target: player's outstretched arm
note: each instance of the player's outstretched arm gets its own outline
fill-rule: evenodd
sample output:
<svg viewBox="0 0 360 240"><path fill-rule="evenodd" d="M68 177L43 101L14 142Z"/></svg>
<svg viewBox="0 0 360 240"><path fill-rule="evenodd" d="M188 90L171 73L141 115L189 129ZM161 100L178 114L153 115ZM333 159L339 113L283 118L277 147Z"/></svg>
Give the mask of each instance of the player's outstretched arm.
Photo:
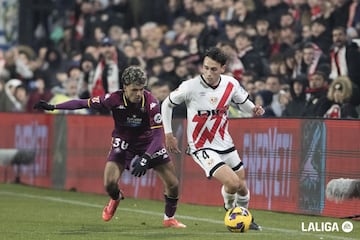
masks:
<svg viewBox="0 0 360 240"><path fill-rule="evenodd" d="M331 201L334 201L339 202L344 200L348 200L354 198L360 199L360 179L354 179L336 178L338 179L333 179L329 181L326 187L326 198Z"/></svg>
<svg viewBox="0 0 360 240"><path fill-rule="evenodd" d="M44 110L48 111L52 111L56 109L71 110L73 110L85 108L89 108L88 101L90 100L86 99L73 99L75 100L71 100L55 105L50 104L43 100L41 100L34 105L34 109Z"/></svg>
<svg viewBox="0 0 360 240"><path fill-rule="evenodd" d="M254 103L248 99L246 101L239 106L239 108L243 109L246 112L251 113L255 116L262 116L265 112L265 110L261 107L263 106L258 105L254 105Z"/></svg>

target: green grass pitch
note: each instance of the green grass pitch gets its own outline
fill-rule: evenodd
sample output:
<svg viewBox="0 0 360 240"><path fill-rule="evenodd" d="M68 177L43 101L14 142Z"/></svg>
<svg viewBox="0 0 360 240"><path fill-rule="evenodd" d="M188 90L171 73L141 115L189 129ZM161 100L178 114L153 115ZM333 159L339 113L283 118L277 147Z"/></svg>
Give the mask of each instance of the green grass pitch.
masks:
<svg viewBox="0 0 360 240"><path fill-rule="evenodd" d="M201 240L218 239L225 240L252 239L256 240L275 239L305 240L312 239L328 239L341 240L360 239L360 221L350 221L353 225L353 231L345 234L341 229L341 225L345 220L341 219L280 213L267 211L251 210L258 224L263 225L263 231L250 231L246 233L230 233L223 224L223 220L225 213L222 207L214 207L186 204L179 204L177 218L187 225L187 229L170 229L162 227L163 210L164 206L163 201L153 201L128 198L121 202L113 219L109 222L103 222L101 215L103 206L108 202L108 196L46 189L13 184L0 184L0 240L56 240L60 239L73 240L90 240L94 239L109 240L138 240L145 239L156 240L161 239L178 240ZM302 232L302 221L307 227L310 222L325 222L338 223L340 232Z"/></svg>

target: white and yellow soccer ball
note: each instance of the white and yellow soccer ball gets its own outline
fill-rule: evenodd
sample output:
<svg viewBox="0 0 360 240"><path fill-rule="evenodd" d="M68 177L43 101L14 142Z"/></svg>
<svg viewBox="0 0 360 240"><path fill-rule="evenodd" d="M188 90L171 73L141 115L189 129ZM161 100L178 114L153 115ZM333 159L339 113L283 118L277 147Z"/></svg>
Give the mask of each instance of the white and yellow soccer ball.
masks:
<svg viewBox="0 0 360 240"><path fill-rule="evenodd" d="M250 212L247 208L241 207L233 207L226 212L224 220L224 223L228 230L232 232L245 232L249 230L251 222L252 222L252 216Z"/></svg>

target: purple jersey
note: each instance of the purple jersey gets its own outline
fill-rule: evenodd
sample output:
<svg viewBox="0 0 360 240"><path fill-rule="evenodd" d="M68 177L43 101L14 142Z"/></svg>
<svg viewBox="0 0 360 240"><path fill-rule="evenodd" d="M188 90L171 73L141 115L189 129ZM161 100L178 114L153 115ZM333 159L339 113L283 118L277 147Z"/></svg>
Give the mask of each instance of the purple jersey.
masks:
<svg viewBox="0 0 360 240"><path fill-rule="evenodd" d="M162 127L162 121L160 111L160 106L158 100L151 95L149 91L144 91L144 95L142 101L139 103L132 103L127 101L122 90L121 90L101 96L91 98L89 102L90 108L97 109L106 109L111 110L115 128L114 129L112 135L114 137L118 137L126 139L130 142L135 141L142 141L149 142L152 138L152 129Z"/></svg>
<svg viewBox="0 0 360 240"><path fill-rule="evenodd" d="M135 155L141 155L146 152L152 156L150 167L169 161L168 155L163 145L162 132L159 132L162 127L162 120L160 112L160 106L158 100L152 96L150 92L145 90L142 101L139 103L130 103L125 97L123 90L119 90L102 96L94 97L89 100L89 107L96 110L105 109L111 110L115 128L112 133L112 148L107 159L121 163L128 167L131 160Z"/></svg>

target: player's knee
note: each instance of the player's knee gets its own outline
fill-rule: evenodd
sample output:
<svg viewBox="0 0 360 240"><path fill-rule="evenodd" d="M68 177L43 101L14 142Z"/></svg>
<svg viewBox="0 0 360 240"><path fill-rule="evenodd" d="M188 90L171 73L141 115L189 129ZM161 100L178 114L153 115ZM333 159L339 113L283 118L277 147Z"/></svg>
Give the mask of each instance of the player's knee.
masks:
<svg viewBox="0 0 360 240"><path fill-rule="evenodd" d="M107 184L106 184L105 188L107 193L108 193L109 196L113 199L117 199L119 197L119 193L120 191L117 183L112 182Z"/></svg>
<svg viewBox="0 0 360 240"><path fill-rule="evenodd" d="M235 179L228 179L230 180L224 183L224 184L226 191L226 192L230 193L234 193L238 192L241 187L241 181L239 179L233 178Z"/></svg>

